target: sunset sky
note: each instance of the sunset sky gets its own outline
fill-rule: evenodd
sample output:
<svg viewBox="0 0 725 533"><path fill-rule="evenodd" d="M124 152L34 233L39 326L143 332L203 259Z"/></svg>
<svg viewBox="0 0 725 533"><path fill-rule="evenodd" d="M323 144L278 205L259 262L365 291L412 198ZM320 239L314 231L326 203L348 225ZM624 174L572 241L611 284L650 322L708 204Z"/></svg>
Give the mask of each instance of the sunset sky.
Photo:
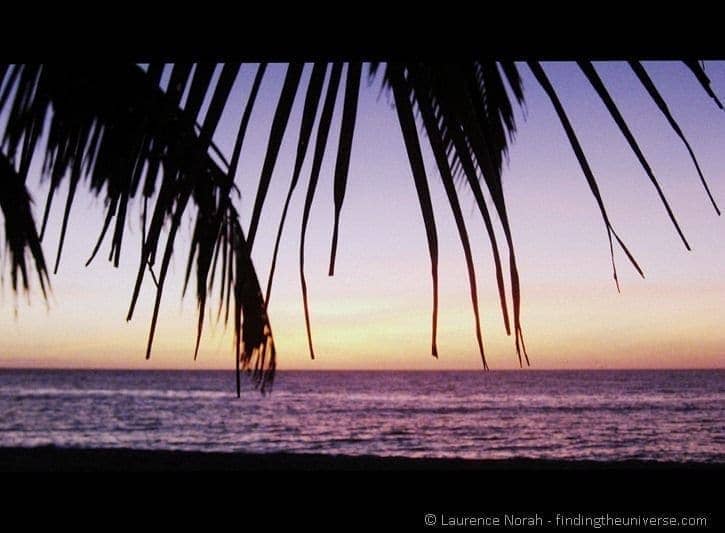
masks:
<svg viewBox="0 0 725 533"><path fill-rule="evenodd" d="M597 206L551 105L526 66L520 65L527 104L524 112L517 110L518 132L504 168L504 189L513 230L522 285L522 325L533 369L572 368L725 368L725 218L715 214L685 148L625 63L595 63L655 172L693 249L686 252L649 180L593 89L574 64L545 62L544 67L558 92L598 179L613 225L646 272L643 281L620 252L615 250L622 292L618 294L612 277L606 233ZM448 203L430 153L426 160L434 202L440 249L439 360L430 357L431 282L425 233L401 133L391 101L375 81L371 87L363 84L345 202L342 213L335 278L327 275L333 217L332 180L341 102L340 96L308 231L306 261L316 359L309 360L298 269L300 221L311 161L309 151L283 236L269 311L281 369L480 369L463 254ZM59 272L51 276L53 296L46 307L36 283L29 298L11 293L7 268L0 301L0 367L197 368L233 368L232 333L208 319L197 362L192 361L197 319L194 287L180 298L191 224L185 224L167 283L150 362L144 356L155 290L148 278L132 322L125 322L140 253L139 205L131 212L119 270L106 261L110 240L90 267L83 267L102 228L103 202L86 193L74 206ZM725 208L725 117L683 64L644 63L689 140L721 208ZM519 368L512 337L507 337L501 317L488 238L471 194L462 183L459 190L476 261L485 348L491 369ZM284 68L273 64L262 88L249 130L237 179L246 230ZM263 213L253 255L263 288L266 284L277 225L291 175L304 92L303 79ZM245 64L215 141L229 155L256 66ZM55 258L66 189L60 189L44 243L47 261ZM716 93L725 98L725 62L705 64ZM47 191L35 175L31 186L39 221Z"/></svg>

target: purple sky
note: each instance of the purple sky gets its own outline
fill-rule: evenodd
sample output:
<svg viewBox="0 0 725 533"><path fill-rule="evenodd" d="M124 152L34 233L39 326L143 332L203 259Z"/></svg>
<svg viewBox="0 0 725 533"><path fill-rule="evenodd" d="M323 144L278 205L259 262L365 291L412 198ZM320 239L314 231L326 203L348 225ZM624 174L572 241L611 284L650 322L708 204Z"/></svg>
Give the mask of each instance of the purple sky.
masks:
<svg viewBox="0 0 725 533"><path fill-rule="evenodd" d="M533 368L723 367L725 351L725 260L724 221L712 209L687 152L625 63L595 63L660 182L693 249L686 252L645 174L597 96L573 63L543 64L561 98L596 176L614 226L642 266L647 278L642 281L619 251L616 256L623 293L617 293L612 277L606 233L593 198L550 103L526 66L520 65L527 103L525 113L517 111L518 132L504 171L504 187L516 245L523 293L522 321ZM429 355L431 290L425 233L395 111L377 82L362 91L345 203L342 214L335 278L327 276L333 209L331 185L340 114L339 101L308 232L307 268L317 360L308 360L297 265L300 219L311 159L309 153L285 228L269 311L282 369L375 368L428 369L479 368L464 259L450 210L430 154L426 157L437 220L440 245L439 361ZM54 296L47 309L36 289L29 304L24 296L16 299L5 281L0 309L0 366L56 366L154 368L229 368L232 364L231 335L208 321L198 361L193 363L196 303L192 293L179 298L188 248L178 245L163 303L151 361L143 360L154 293L149 279L133 321L125 322L140 250L138 210L132 210L120 268L114 270L102 253L88 269L84 267L101 226L103 202L85 194L75 205L58 276L52 276ZM681 63L644 63L689 140L721 208L725 206L725 117ZM485 346L492 369L518 367L512 338L506 337L499 311L488 239L471 195L462 184L460 194L474 249ZM237 177L246 228L284 68L273 64L262 87ZM291 174L303 96L300 90L263 213L253 256L262 283L265 287L276 229ZM215 140L225 153L230 154L238 121L256 68L245 64ZM55 208L44 245L46 257L54 259L62 212ZM705 65L716 92L725 97L725 62ZM37 221L45 200L45 186L33 186ZM186 223L182 237L185 244L191 229Z"/></svg>

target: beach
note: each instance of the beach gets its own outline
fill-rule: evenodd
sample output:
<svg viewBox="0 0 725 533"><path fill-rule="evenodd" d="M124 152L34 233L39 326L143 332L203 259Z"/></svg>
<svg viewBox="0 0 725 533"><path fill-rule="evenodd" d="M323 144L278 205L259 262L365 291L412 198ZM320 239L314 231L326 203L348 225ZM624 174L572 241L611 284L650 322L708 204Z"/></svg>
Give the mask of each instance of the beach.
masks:
<svg viewBox="0 0 725 533"><path fill-rule="evenodd" d="M621 461L572 461L522 458L490 460L443 458L417 458L363 455L359 456L316 454L271 453L261 454L218 452L197 452L174 450L150 450L115 448L67 448L52 446L0 448L0 471L76 472L81 471L154 471L179 472L212 471L225 472L238 471L279 472L289 471L368 472L372 471L383 472L401 471L420 472L469 472L473 471L528 472L542 471L547 472L575 471L582 472L687 472L712 473L725 471L725 463L680 462L627 460Z"/></svg>
<svg viewBox="0 0 725 533"><path fill-rule="evenodd" d="M226 530L229 519L244 531L315 529L347 531L351 524L371 530L411 531L428 528L423 517L433 514L439 526L470 518L475 525L493 520L543 518L545 527L568 513L635 513L704 513L711 518L721 506L718 487L723 478L721 373L708 371L469 373L281 372L270 396L248 391L236 401L225 372L46 371L0 371L0 471L11 498L2 503L14 513L41 502L44 512L22 511L21 517L62 519L72 526L86 521L92 531L127 522L130 530L153 515L165 529L175 522L185 530L195 522L202 531ZM89 508L107 517L98 522Z"/></svg>
<svg viewBox="0 0 725 533"><path fill-rule="evenodd" d="M4 509L26 521L29 517L76 526L81 523L94 530L111 520L117 526L137 527L140 520L166 528L198 526L209 532L232 528L246 531L311 529L315 530L348 531L353 523L356 530L421 531L444 527L458 529L457 520L471 520L472 527L482 523L541 522L544 528L557 528L561 521L678 517L704 517L709 529L719 520L720 492L715 489L723 479L725 464L640 461L566 461L525 459L477 460L273 453L265 454L119 449L87 449L46 446L22 448L0 448L0 466L6 486L12 487ZM46 511L37 514L31 506L40 501Z"/></svg>

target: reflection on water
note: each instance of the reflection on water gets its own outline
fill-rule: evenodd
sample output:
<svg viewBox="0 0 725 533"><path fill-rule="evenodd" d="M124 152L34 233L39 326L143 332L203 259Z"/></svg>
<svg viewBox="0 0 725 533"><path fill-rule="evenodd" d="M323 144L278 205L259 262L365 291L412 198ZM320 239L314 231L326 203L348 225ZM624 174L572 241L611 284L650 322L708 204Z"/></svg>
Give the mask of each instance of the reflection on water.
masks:
<svg viewBox="0 0 725 533"><path fill-rule="evenodd" d="M440 457L490 458L528 457L607 460L629 458L662 460L725 461L725 371L560 371L462 372L279 372L272 394L264 397L252 390L245 391L241 400L234 398L234 375L228 372L46 371L0 370L0 446L32 446L52 443L59 446L148 448L217 451L271 452L276 451Z"/></svg>

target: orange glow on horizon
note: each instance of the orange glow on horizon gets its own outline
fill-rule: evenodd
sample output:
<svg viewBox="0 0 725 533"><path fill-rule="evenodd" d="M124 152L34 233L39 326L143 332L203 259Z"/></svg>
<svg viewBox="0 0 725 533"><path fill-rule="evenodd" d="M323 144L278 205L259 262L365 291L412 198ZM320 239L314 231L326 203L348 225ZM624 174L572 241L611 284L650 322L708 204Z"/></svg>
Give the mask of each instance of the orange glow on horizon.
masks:
<svg viewBox="0 0 725 533"><path fill-rule="evenodd" d="M530 291L524 307L524 333L533 369L609 368L725 368L725 335L718 323L719 295L706 290L685 302L680 291L657 291L645 288L632 288L619 295L611 286L594 293L589 289L562 291ZM312 302L313 338L317 357L313 362L309 357L301 305L284 307L272 314L280 370L378 369L383 370L476 370L482 367L475 342L473 318L466 294L462 290L455 306L442 306L439 312L438 360L430 355L430 305L425 295L378 310L373 300L334 307L333 302ZM232 333L208 319L197 362L192 361L196 318L190 304L160 321L150 361L144 359L148 319L143 314L126 324L117 312L99 315L93 329L75 321L71 305L59 304L59 309L22 308L16 322L18 329L5 336L5 354L0 360L0 367L45 367L163 369L226 369L233 368ZM506 336L495 298L491 293L482 305L482 322L487 359L492 370L519 368L512 338ZM21 332L43 317L50 317L47 328L29 340ZM445 302L454 299L452 294L446 294ZM711 307L713 314L702 313Z"/></svg>

